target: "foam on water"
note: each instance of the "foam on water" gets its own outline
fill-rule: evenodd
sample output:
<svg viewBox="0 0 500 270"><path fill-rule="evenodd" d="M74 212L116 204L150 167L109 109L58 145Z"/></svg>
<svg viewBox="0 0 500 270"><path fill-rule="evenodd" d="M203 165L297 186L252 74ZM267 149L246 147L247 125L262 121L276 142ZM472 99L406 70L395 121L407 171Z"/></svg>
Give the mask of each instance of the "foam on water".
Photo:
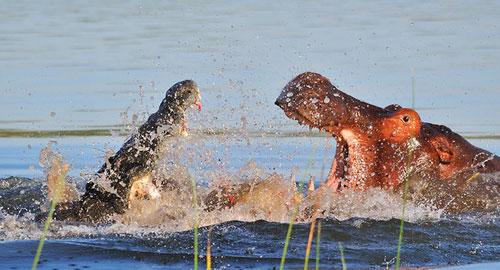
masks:
<svg viewBox="0 0 500 270"><path fill-rule="evenodd" d="M198 223L202 227L232 221L254 222L260 220L269 222L288 223L293 212L298 180L292 171L289 177L262 169L260 164L252 160L237 170L231 170L228 165L235 157L230 155L228 149L217 144L208 144L209 139L222 143L241 139L246 145L244 132L226 133L222 135L208 136L197 130L191 130L189 138L175 139L168 142L167 150L160 164L153 172L153 180L160 191L160 196L146 200L132 201L130 209L123 214L114 217L115 223L96 225L62 222L54 222L49 231L48 238L87 237L111 234L128 234L132 235L161 234L191 230L194 225L194 206L192 200L192 177L196 180L199 205ZM403 203L402 193L373 188L363 192L348 190L341 192L334 192L328 188L322 186L301 196L296 223L310 223L317 195L321 193L318 208L318 217L341 221L357 218L384 221L401 218ZM29 239L38 239L41 234L41 224L36 224L33 213L18 214L14 211L2 211L0 218L0 240ZM443 211L430 204L413 201L407 201L405 219L413 223L443 220ZM203 202L212 192L224 189L229 186L234 186L247 188L234 206L209 209ZM44 158L57 165L61 163L61 155L53 153L48 147L42 150ZM28 187L33 189L31 183L14 187L15 191L3 192L4 199L24 192ZM39 198L32 203L31 208L39 208L41 199L45 194L46 185L39 185L38 193L29 196ZM478 220L474 216L468 220ZM356 222L352 226L360 226Z"/></svg>
<svg viewBox="0 0 500 270"><path fill-rule="evenodd" d="M224 110L235 114L230 117L240 119L241 129L229 129L215 117L208 121L200 119L197 114L186 114L191 127L189 138L175 138L167 142L166 151L158 166L153 172L153 180L160 192L158 197L145 200L134 201L125 213L114 217L115 223L96 225L55 221L49 231L48 238L89 237L112 234L127 234L139 236L150 234L163 234L191 230L195 220L192 198L192 176L197 183L199 222L200 227L232 221L254 222L260 220L269 222L288 223L291 218L297 196L295 192L299 181L291 169L285 175L263 169L264 165L251 160L238 168L231 167L231 161L242 157L235 156L230 150L240 144L244 147L251 147L248 128L259 124L260 119L251 116L250 111L262 105L251 102L256 97L246 94L241 104L232 104L227 99L222 102ZM355 218L382 221L401 218L403 203L401 191L390 191L374 188L361 192L349 190L342 192L334 192L324 186L301 196L295 223L310 223L317 195L321 193L318 208L318 218L343 221ZM39 239L42 226L34 221L34 214L25 211L21 212L9 211L4 210L0 214L0 240L29 239ZM442 220L447 218L441 209L437 208L431 203L413 200L406 203L405 220L413 223ZM229 186L245 187L247 190L233 207L223 207L209 210L202 200L214 192ZM51 151L49 146L40 152L43 163L57 170L64 161L61 155ZM30 209L39 208L47 189L45 185L40 185L38 193L30 196L38 198L32 204ZM10 195L5 192L1 196L13 196L24 191L29 185L14 187L18 190ZM271 150L275 147L271 139L267 138L262 146ZM283 163L290 163L292 156L286 155L281 157ZM471 222L482 221L478 216L467 217ZM81 185L88 179L79 179L74 182ZM301 166L303 171L308 171L304 162ZM243 92L236 83L234 90ZM360 222L353 222L352 227L360 226ZM55 177L47 169L49 179ZM217 112L203 112L210 114L217 115ZM134 127L135 121L128 126ZM496 220L496 214L491 219Z"/></svg>
<svg viewBox="0 0 500 270"><path fill-rule="evenodd" d="M191 193L189 189L162 191L159 198L134 202L129 210L125 214L114 217L116 222L110 225L99 225L77 224L62 222L54 222L49 233L49 238L61 238L81 236L89 236L105 234L126 234L139 235L151 233L168 233L189 230L193 228L194 220L194 212ZM277 174L270 174L264 173L261 179L248 179L252 186L251 190L242 200L233 207L209 211L203 209L203 205L199 206L199 226L206 226L231 221L241 221L252 222L260 220L275 222L286 223L290 221L294 203L294 181ZM328 189L322 188L318 213L321 218L344 220L355 218L366 218L376 220L388 220L401 217L401 209L403 202L398 193L377 189L372 189L365 192L359 192L347 191L343 193L333 192ZM3 213L0 217L0 240L27 239L38 239L41 234L41 225L34 222L34 215L29 213L19 216L11 214ZM409 202L406 209L406 219L411 222L416 222L440 219L441 213L429 207L414 204ZM320 190L316 190L304 198L299 205L297 222L304 223L310 221L311 211L314 205L316 196ZM201 198L206 195L215 188L203 186L198 186L198 193ZM250 169L250 174L262 170L258 169ZM250 163L247 167L252 167L255 163Z"/></svg>

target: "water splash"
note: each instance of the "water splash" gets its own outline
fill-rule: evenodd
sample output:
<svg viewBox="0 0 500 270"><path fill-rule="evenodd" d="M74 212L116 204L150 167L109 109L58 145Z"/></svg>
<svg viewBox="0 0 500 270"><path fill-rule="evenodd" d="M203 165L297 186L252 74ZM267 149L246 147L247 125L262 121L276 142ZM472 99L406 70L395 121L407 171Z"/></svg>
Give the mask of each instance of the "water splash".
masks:
<svg viewBox="0 0 500 270"><path fill-rule="evenodd" d="M191 192L191 176L200 184L198 191L201 211L199 215L200 227L232 221L254 222L260 220L283 223L289 222L295 193L295 178L265 171L256 161L251 161L239 168L235 168L231 162L239 157L232 155L231 148L252 146L251 128L260 125L260 119L253 117L251 111L264 106L258 101L253 101L256 97L254 92L243 92L242 84L238 82L232 86L235 91L242 91L242 104L233 104L228 99L222 102L223 110L233 113L230 119L240 123L236 128L220 122L215 118L207 120L195 113L186 114L191 127L189 138L170 139L165 146L167 150L152 174L154 183L159 191L159 196L152 198L132 202L128 211L122 215L115 217L115 223L110 225L71 224L57 221L48 236L54 238L77 236L96 236L104 234L122 234L142 235L152 233L168 233L189 230L193 228ZM361 219L352 226L362 226L364 218L379 221L384 220L399 219L403 201L400 193L374 188L363 192L349 190L339 193L324 188L317 215L321 218L344 221L356 218ZM35 239L39 237L40 231L38 224L34 222L33 214L18 213L3 211L0 217L0 239ZM443 214L443 207L436 207L434 201L420 201L415 199L407 204L407 221L414 222L439 221L450 217ZM219 191L230 186L240 186L246 192L233 207L207 210L203 199L215 191ZM40 164L47 167L46 172L50 191L51 175L61 175L57 172L66 162L62 155L49 149L54 143L50 142L40 153ZM309 222L315 201L315 190L303 198L299 206L298 223L305 223ZM271 150L280 142L267 138L259 147ZM77 189L73 186L67 186L67 200L74 199ZM290 163L296 153L282 156L282 163ZM20 192L28 189L28 184L10 188ZM43 197L44 187L39 187L38 195ZM217 115L216 111L205 111L204 114ZM7 191L2 190L1 196L6 197ZM33 202L30 207L35 208L40 206ZM122 116L126 116L130 109L126 110ZM195 174L189 175L188 168ZM472 188L480 182L474 182ZM129 122L127 126L136 125Z"/></svg>
<svg viewBox="0 0 500 270"><path fill-rule="evenodd" d="M41 150L39 154L39 165L44 168L44 172L46 176L47 180L47 201L53 201L57 187L59 183L60 176L62 175L64 165L68 163L61 154L57 152L54 152L49 148L53 145L57 145L57 141L49 141L46 146L46 147ZM74 183L66 183L66 182L62 184L61 193L58 200L60 202L66 202L75 200L79 198L79 193Z"/></svg>

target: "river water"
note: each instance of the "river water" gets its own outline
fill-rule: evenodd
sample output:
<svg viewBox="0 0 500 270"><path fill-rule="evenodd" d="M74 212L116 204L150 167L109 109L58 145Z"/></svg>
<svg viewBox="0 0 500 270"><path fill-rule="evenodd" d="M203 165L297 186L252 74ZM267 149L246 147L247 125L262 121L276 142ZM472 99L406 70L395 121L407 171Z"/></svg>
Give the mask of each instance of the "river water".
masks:
<svg viewBox="0 0 500 270"><path fill-rule="evenodd" d="M202 113L190 112L189 123L197 143L214 162L212 167L192 167L201 185L209 185L209 172L234 175L251 160L268 176L275 172L287 178L297 165L300 177L307 170L319 184L333 157L332 142L286 118L274 102L284 85L300 72L315 71L331 79L342 91L370 103L381 106L396 103L406 107L415 106L423 121L447 125L478 146L500 155L500 89L500 3L489 1L361 1L354 3L343 1L302 1L244 2L224 1L141 2L131 1L73 3L9 1L0 4L0 174L3 184L9 176L28 178L14 181L20 186L1 189L2 206L26 193L42 201L44 174L38 162L40 150L50 141L58 141L51 147L62 153L71 165L70 178L80 185L99 167L109 149L117 150L138 123L156 109L166 90L177 81L191 78L197 82L203 97ZM141 269L192 268L193 231L167 224L116 224L109 227L56 223L44 250L40 269L117 269ZM421 206L410 206L403 244L402 265L414 266L500 262L500 223L496 214L447 216ZM357 210L323 216L320 265L325 268L340 267L338 240L342 242L348 266L361 268L393 266L402 204L395 195L372 193ZM210 225L214 267L219 269L271 269L279 264L287 227L286 218L263 218L227 211L220 219L206 220ZM14 201L18 214L3 210L0 219L0 269L28 268L42 230L22 208L37 208L39 204ZM287 266L302 267L309 224L294 225ZM200 252L204 255L209 226L200 230ZM312 159L311 169L306 166L314 146L319 145ZM415 82L415 95L412 103L412 77ZM353 195L351 202L361 199Z"/></svg>

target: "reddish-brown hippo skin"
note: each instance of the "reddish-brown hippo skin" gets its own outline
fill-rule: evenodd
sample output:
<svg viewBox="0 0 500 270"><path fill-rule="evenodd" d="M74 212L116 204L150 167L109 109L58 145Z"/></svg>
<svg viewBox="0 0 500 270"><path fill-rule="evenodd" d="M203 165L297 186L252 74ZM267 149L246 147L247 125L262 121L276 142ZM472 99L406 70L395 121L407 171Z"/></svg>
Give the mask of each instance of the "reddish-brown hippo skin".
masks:
<svg viewBox="0 0 500 270"><path fill-rule="evenodd" d="M437 164L439 177L441 179L451 179L451 178L468 180L474 173L494 173L500 171L500 158L489 151L479 148L471 144L461 136L445 126L432 124L428 123L424 123L422 130L419 135L418 139L420 144L428 146L429 150L425 151L430 155L434 155L430 159Z"/></svg>
<svg viewBox="0 0 500 270"><path fill-rule="evenodd" d="M422 122L416 111L396 105L392 105L382 108L359 100L340 91L326 78L316 73L307 72L299 75L287 84L275 103L282 109L288 117L308 126L329 132L337 139L337 150L326 184L335 189L349 188L361 190L371 187L381 187L387 189L395 189L405 180L410 147L414 149L411 161L411 175L425 179L443 181L452 179L464 182L477 172L488 173L500 171L500 158L485 150L473 146L462 137L444 126Z"/></svg>

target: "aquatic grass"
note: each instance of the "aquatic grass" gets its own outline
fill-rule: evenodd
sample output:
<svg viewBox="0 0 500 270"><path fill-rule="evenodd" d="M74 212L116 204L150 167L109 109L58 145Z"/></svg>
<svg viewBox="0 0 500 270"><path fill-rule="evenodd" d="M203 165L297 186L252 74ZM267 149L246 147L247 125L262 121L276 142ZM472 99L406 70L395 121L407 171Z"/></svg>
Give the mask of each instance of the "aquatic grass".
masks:
<svg viewBox="0 0 500 270"><path fill-rule="evenodd" d="M412 158L414 147L412 140L413 140L413 136L410 140L409 144L408 163L407 161L406 175L404 189L403 194L403 198L402 215L401 219L399 236L396 260L396 264L395 269L397 270L399 269L400 259L402 241L404 226L405 216L405 212L407 201L407 195L409 184L410 179L410 174Z"/></svg>
<svg viewBox="0 0 500 270"><path fill-rule="evenodd" d="M318 223L317 233L316 246L316 265L315 269L318 270L319 270L320 252L320 245L321 227L321 219Z"/></svg>
<svg viewBox="0 0 500 270"><path fill-rule="evenodd" d="M108 128L99 128L101 127L78 130L30 130L8 129L0 129L0 138L43 138L66 137L79 137L102 136L128 136L129 133L117 128L113 125ZM261 138L263 135L269 138L312 137L322 137L329 138L332 134L324 133L314 133L297 131L297 132L284 130L262 131L254 131L250 130L246 135L250 138ZM228 135L241 134L234 130L210 129L200 130L200 134L209 136ZM500 135L477 135L471 134L469 135L465 134L462 136L466 139L487 140L500 140Z"/></svg>
<svg viewBox="0 0 500 270"><path fill-rule="evenodd" d="M191 177L192 181L193 193L193 198L194 218L194 245L193 250L194 248L194 253L193 264L194 270L198 270L198 212L197 201L196 182L194 178L195 177Z"/></svg>
<svg viewBox="0 0 500 270"><path fill-rule="evenodd" d="M51 223L54 211L58 201L62 188L64 185L65 180L66 176L69 166L69 164L65 163L67 164L64 164L62 173L59 179L59 180L50 208L47 219L46 219L44 228L34 259L31 269L36 270L43 248L47 233Z"/></svg>
<svg viewBox="0 0 500 270"><path fill-rule="evenodd" d="M211 236L212 226L210 226L210 227L207 238L207 242L206 257L206 270L211 270L211 239L210 241Z"/></svg>
<svg viewBox="0 0 500 270"><path fill-rule="evenodd" d="M309 258L312 242L312 241L314 234L315 225L317 217L317 213L319 205L320 198L321 196L322 186L320 186L317 192L318 192L315 199L315 203L312 217L310 230L306 249L306 253L304 266L304 270L307 270Z"/></svg>
<svg viewBox="0 0 500 270"><path fill-rule="evenodd" d="M322 220L318 221L317 233L316 246L316 253L315 270L319 270L320 252L320 246L321 226L321 221ZM323 157L323 159L321 171L321 180L324 179L324 174L326 161L328 152L326 151L327 149L328 141L330 137L326 137L325 148L325 153ZM319 200L317 196L317 200L315 204L315 214L317 210L317 208L318 204L319 206ZM318 188L320 189L323 187L321 186ZM321 193L320 190L318 196ZM317 218L313 219L316 220L316 219Z"/></svg>
<svg viewBox="0 0 500 270"><path fill-rule="evenodd" d="M323 157L321 171L320 178L322 182L324 178L325 167L325 163L326 164L329 152L328 153L329 141L329 136L326 137L325 146L324 144L325 151Z"/></svg>
<svg viewBox="0 0 500 270"><path fill-rule="evenodd" d="M401 251L402 242L404 227L405 216L405 212L407 201L407 194L409 186L411 167L412 158L414 149L414 145L413 143L414 137L410 135L409 143L408 156L405 181L403 195L402 215L401 219L400 226L397 251L396 260L395 270L399 270ZM412 99L412 109L416 108L415 107L415 72L413 68L409 71L411 71L411 77Z"/></svg>
<svg viewBox="0 0 500 270"><path fill-rule="evenodd" d="M343 243L339 241L338 243L340 252L340 256L342 265L342 269L344 270L348 269L347 268L345 261L344 252L342 244Z"/></svg>
<svg viewBox="0 0 500 270"><path fill-rule="evenodd" d="M280 270L283 270L290 238L298 207L298 205L305 181L306 175L307 177L308 170L312 162L312 159L316 151L317 147L319 143L319 138L316 140L310 155L305 172L304 171L303 181L299 184L299 188L298 192L295 196L294 201L294 206L292 211L292 215L290 221L284 245L281 261L280 266Z"/></svg>
<svg viewBox="0 0 500 270"><path fill-rule="evenodd" d="M414 109L415 107L415 69L413 68L410 69L411 77L411 81L412 97L412 103L411 108Z"/></svg>
<svg viewBox="0 0 500 270"><path fill-rule="evenodd" d="M464 182L466 182L466 184L468 184L474 179L481 174L478 172L476 172Z"/></svg>

